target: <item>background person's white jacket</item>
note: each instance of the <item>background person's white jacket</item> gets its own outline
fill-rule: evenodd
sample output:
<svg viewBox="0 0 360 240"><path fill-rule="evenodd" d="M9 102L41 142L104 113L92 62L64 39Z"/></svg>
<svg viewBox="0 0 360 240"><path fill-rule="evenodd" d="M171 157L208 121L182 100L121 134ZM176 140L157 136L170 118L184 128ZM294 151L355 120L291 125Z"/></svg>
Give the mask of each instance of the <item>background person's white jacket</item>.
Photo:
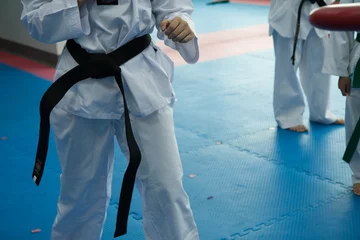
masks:
<svg viewBox="0 0 360 240"><path fill-rule="evenodd" d="M269 17L269 22L270 28L269 33L271 36L275 29L282 37L290 38L294 38L295 34L296 24L297 20L298 10L301 0L271 0L270 12ZM304 4L302 11L301 20L301 26L299 36L299 38L305 40L313 28L308 19L311 11L319 7L316 3L312 5L309 1ZM326 36L329 32L324 30L316 29L316 32L320 38ZM334 3L334 0L323 0L328 4Z"/></svg>

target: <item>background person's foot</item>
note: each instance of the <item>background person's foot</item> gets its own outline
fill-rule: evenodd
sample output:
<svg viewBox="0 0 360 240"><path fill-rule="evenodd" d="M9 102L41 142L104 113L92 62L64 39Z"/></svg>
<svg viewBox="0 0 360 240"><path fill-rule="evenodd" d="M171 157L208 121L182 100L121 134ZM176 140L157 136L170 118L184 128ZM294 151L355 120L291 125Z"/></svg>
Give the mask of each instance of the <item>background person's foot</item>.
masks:
<svg viewBox="0 0 360 240"><path fill-rule="evenodd" d="M360 183L357 183L353 185L353 190L354 194L358 195L359 197L360 195Z"/></svg>
<svg viewBox="0 0 360 240"><path fill-rule="evenodd" d="M288 130L295 132L306 132L309 130L303 125L299 125L292 127L288 128Z"/></svg>
<svg viewBox="0 0 360 240"><path fill-rule="evenodd" d="M332 124L339 125L344 125L345 124L345 120L343 119L338 119Z"/></svg>

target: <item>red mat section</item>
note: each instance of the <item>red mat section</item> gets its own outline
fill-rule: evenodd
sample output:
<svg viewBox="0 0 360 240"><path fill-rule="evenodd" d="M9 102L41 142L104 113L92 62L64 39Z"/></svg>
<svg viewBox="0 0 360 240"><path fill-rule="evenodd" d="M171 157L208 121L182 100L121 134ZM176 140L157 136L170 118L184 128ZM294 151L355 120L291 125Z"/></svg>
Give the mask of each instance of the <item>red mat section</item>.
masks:
<svg viewBox="0 0 360 240"><path fill-rule="evenodd" d="M55 71L55 69L51 67L45 65L25 58L17 56L4 52L0 52L0 63L2 63L15 68L28 72L34 75L42 78L48 80L52 81Z"/></svg>

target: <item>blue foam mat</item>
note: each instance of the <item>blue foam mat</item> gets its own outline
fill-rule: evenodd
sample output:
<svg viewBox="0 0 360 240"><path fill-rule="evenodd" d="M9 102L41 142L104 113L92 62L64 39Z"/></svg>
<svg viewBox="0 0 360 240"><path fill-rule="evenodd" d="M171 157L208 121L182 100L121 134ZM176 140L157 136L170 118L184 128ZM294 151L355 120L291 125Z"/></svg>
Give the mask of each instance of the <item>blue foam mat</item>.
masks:
<svg viewBox="0 0 360 240"><path fill-rule="evenodd" d="M189 192L197 221L207 223L199 226L200 233L203 239L223 239L237 232L243 232L267 221L299 211L307 206L335 196L347 190L343 186L331 183L295 170L283 167L250 154L242 152L225 145L221 145L204 149L195 154L183 157L185 172L197 174L197 178L191 179L185 179L184 183L186 188ZM214 196L213 200L206 200L210 196Z"/></svg>
<svg viewBox="0 0 360 240"><path fill-rule="evenodd" d="M347 164L341 160L345 148L344 135L344 128L336 126L330 127L317 124L311 124L310 133L301 135L290 132L277 129L252 134L245 139L239 138L229 141L230 145L240 150L249 152L270 161L311 174L316 175L320 178L327 179L347 186L351 186L351 178L346 176L351 176L350 170Z"/></svg>
<svg viewBox="0 0 360 240"><path fill-rule="evenodd" d="M202 240L264 239L268 240L357 239L360 233L357 227L359 223L360 200L350 192L351 174L348 166L340 160L344 149L344 128L311 124L309 134L298 134L276 129L272 114L273 65L274 61L273 50L268 50L192 65L183 66L176 69L174 86L179 100L175 106L176 133L184 168L184 186L190 197L192 207ZM25 72L0 64L0 136L8 136L7 141L0 140L0 153L4 164L0 180L2 184L0 214L0 239L8 240L27 239L48 240L56 211L56 203L59 190L59 179L60 169L53 140L50 141L49 155L43 181L39 188L30 180L37 143L39 118L38 109L40 99L50 83ZM233 4L206 6L207 0L194 0L196 11L194 17L199 33L203 33L226 30L266 23L268 7ZM119 193L126 162L118 147L115 153L115 160L112 196L104 231L103 240L112 239L115 223ZM142 224L142 202L139 193L135 191L130 213L128 235L119 239L134 240L144 239ZM341 117L344 113L344 98L339 95L334 77L331 94L333 111ZM41 227L42 233L32 235L29 230ZM196 178L189 178L188 174L195 174Z"/></svg>
<svg viewBox="0 0 360 240"><path fill-rule="evenodd" d="M339 240L337 239L348 240L358 239L360 235L360 228L358 227L360 223L359 207L360 203L360 198L355 196L349 191L310 207L291 216L279 219L273 222L268 222L268 224L259 226L259 231L249 231L247 235L243 236L236 234L230 239L235 240L243 239L250 240L254 239L259 240L265 240L269 239L284 240L292 239L296 240L311 239L322 239L326 240L330 239Z"/></svg>
<svg viewBox="0 0 360 240"><path fill-rule="evenodd" d="M213 0L193 0L193 4L195 9L193 16L194 22L196 23L197 33L203 33L228 30L260 24L266 24L268 19L267 15L269 10L269 6L261 6L245 4L229 4L207 5L208 1L209 2Z"/></svg>
<svg viewBox="0 0 360 240"><path fill-rule="evenodd" d="M193 66L182 67L182 82L176 81L175 85L179 99L175 107L176 131L185 172L184 185L190 197L194 213L202 239L231 239L236 237L249 235L263 225L275 225L285 218L290 218L312 206L336 197L349 191L348 168L337 159L344 146L342 139L344 129L314 125L310 135L301 135L268 128L275 125L271 116L270 100L266 98L272 94L268 87L260 88L260 94L256 95L255 81L261 82L265 80L256 75L253 81L247 82L243 77L247 73L231 64L249 62L254 56L247 55L218 61L224 66L223 71L209 75L190 85L192 79L188 73L195 77L215 63L200 63L196 71ZM11 128L2 128L2 132L10 138L1 142L0 149L4 151L9 167L18 169L17 175L12 176L15 185L6 188L9 198L14 200L0 211L4 216L22 218L27 215L35 215L35 221L19 221L21 234L15 232L15 222L8 222L12 226L5 225L0 232L7 239L29 236L30 229L40 227L45 230L37 236L44 239L49 235L52 221L54 217L59 183L59 170L54 143L50 144L49 159L44 181L39 188L35 187L30 178L37 139L38 119L36 110L40 96L50 83L9 67L1 66L2 71L11 72L12 81L22 85L25 78L37 86L34 97L28 96L27 105L29 110L25 119L11 107L3 108L11 118L1 121L10 124ZM104 234L104 239L111 239L114 225L119 191L126 162L118 148L115 153L115 173L113 183L113 195ZM143 239L142 226L141 199L138 192L135 192L130 217L128 239ZM35 210L41 206L43 213L36 215L30 206ZM7 91L19 91L17 87L9 85ZM6 181L7 177L11 177L11 173L2 175L2 181ZM188 174L196 174L195 178L187 178ZM1 104L9 95L3 94ZM231 76L229 68L235 73ZM269 59L263 59L265 65ZM210 200L206 199L210 196L214 197ZM11 99L16 103L18 99ZM17 208L24 203L23 207Z"/></svg>

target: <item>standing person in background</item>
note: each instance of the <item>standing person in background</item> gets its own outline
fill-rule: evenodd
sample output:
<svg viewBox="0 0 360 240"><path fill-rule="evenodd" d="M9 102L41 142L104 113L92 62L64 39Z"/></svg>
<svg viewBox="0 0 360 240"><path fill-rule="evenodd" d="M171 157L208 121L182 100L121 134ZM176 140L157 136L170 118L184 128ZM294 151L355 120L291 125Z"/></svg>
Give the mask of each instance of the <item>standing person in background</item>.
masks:
<svg viewBox="0 0 360 240"><path fill-rule="evenodd" d="M360 127L360 62L360 35L358 32L355 39L355 32L339 32L335 31L331 33L330 42L331 50L327 52L328 64L324 65L323 71L329 74L340 77L339 78L338 86L343 96L346 97L345 119L346 141L348 148L344 156L344 160L348 162L353 174L352 178L353 182L353 191L356 195L360 195L360 145L356 136L359 135ZM343 0L339 3L360 3L360 0ZM348 152L351 148L353 149Z"/></svg>
<svg viewBox="0 0 360 240"><path fill-rule="evenodd" d="M325 59L325 49L328 39L328 32L314 28L308 20L310 12L323 4L331 4L334 0L326 0L326 2L303 0L272 0L271 3L269 16L270 34L273 38L275 54L275 71L273 101L273 109L275 118L277 123L280 128L298 132L306 132L308 130L303 121L303 115L305 108L305 102L302 91L303 89L307 99L310 113L310 121L326 124L344 124L344 120L336 117L329 109L330 79L330 75L322 73L322 69ZM300 20L300 27L297 35L296 34L298 20ZM298 11L300 4L302 4L302 10L299 15ZM300 82L297 76L298 68L300 71Z"/></svg>

